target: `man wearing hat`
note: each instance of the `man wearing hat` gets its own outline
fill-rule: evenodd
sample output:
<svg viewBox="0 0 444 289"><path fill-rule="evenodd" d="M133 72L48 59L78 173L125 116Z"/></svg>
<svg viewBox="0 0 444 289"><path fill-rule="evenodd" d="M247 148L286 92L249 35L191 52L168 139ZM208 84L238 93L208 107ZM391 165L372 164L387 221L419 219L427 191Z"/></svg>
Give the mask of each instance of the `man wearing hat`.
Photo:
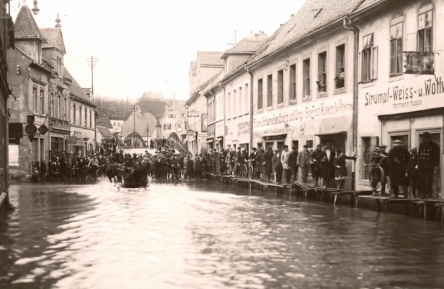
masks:
<svg viewBox="0 0 444 289"><path fill-rule="evenodd" d="M440 163L440 150L438 145L432 140L429 132L424 132L422 135L422 141L419 146L418 155L418 165L417 165L419 176L418 180L419 184L419 192L422 197L433 197L433 180L435 171L435 167L438 167Z"/></svg>
<svg viewBox="0 0 444 289"><path fill-rule="evenodd" d="M252 149L251 155L250 153L249 159L251 162L252 168L253 166L253 170L252 174L253 178L255 178L256 170L256 162L257 150L254 146Z"/></svg>
<svg viewBox="0 0 444 289"><path fill-rule="evenodd" d="M283 169L283 182L284 184L288 184L288 180L289 170L288 161L290 153L288 151L288 145L284 145L284 149L281 154L281 161Z"/></svg>
<svg viewBox="0 0 444 289"><path fill-rule="evenodd" d="M417 181L418 177L418 171L417 167L418 159L417 148L415 147L410 150L410 157L406 173L406 177L408 178L408 183L410 187L410 189L412 193L413 198L417 198L418 194L417 195L418 183Z"/></svg>
<svg viewBox="0 0 444 289"><path fill-rule="evenodd" d="M308 150L308 145L304 145L303 147L304 149L298 155L297 160L297 164L300 169L301 169L301 173L302 181L305 182L307 181L308 174L310 162L310 154Z"/></svg>
<svg viewBox="0 0 444 289"><path fill-rule="evenodd" d="M322 156L322 145L318 144L316 149L315 151L311 153L310 157L311 169L312 176L315 180L315 187L319 186L319 179L321 174Z"/></svg>
<svg viewBox="0 0 444 289"><path fill-rule="evenodd" d="M397 198L399 194L399 186L402 185L404 198L408 198L408 194L407 179L405 173L407 169L409 158L409 153L407 149L401 146L402 142L399 140L395 140L391 143L393 144L393 148L389 151L387 159L388 174L390 179L390 185L393 190L395 198Z"/></svg>
<svg viewBox="0 0 444 289"><path fill-rule="evenodd" d="M298 170L298 155L297 146L292 146L292 150L290 153L288 160L288 164L290 171L289 171L291 174L290 184L292 184L297 180ZM286 181L288 184L288 174L287 177Z"/></svg>
<svg viewBox="0 0 444 289"><path fill-rule="evenodd" d="M376 195L377 189L377 184L381 182L381 195L385 195L386 185L387 181L387 168L386 163L387 153L385 152L386 146L382 145L377 147L374 151L370 153L370 182L372 189L374 195Z"/></svg>
<svg viewBox="0 0 444 289"><path fill-rule="evenodd" d="M279 149L275 149L275 152L272 159L273 167L275 178L275 182L278 184L280 184L282 177L282 172L283 170L281 160L281 153Z"/></svg>

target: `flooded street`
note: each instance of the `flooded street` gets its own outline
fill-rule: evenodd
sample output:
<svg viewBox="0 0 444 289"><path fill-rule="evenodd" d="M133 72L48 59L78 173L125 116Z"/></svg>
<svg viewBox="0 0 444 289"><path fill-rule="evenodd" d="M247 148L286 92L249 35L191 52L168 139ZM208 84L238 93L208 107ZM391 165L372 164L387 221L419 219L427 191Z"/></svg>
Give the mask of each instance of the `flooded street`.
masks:
<svg viewBox="0 0 444 289"><path fill-rule="evenodd" d="M105 181L94 184L73 185L29 184L11 186L11 201L18 209L0 223L0 285L1 289L14 288L429 288L444 288L444 231L436 224L397 214L384 215L371 211L340 207L335 209L329 204L306 202L299 198L263 196L256 190L251 196L247 190L238 190L204 182L154 182L148 191L118 191Z"/></svg>

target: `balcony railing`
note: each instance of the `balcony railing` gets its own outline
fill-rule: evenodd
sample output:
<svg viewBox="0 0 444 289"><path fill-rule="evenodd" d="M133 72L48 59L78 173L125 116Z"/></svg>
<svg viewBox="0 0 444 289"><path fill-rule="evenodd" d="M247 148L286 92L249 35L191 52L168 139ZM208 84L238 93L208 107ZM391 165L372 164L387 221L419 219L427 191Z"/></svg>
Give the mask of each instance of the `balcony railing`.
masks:
<svg viewBox="0 0 444 289"><path fill-rule="evenodd" d="M68 130L68 132L70 128L69 124L69 121L65 120L58 119L56 118L52 118L51 116L49 123L49 124L51 128L55 128L59 129Z"/></svg>

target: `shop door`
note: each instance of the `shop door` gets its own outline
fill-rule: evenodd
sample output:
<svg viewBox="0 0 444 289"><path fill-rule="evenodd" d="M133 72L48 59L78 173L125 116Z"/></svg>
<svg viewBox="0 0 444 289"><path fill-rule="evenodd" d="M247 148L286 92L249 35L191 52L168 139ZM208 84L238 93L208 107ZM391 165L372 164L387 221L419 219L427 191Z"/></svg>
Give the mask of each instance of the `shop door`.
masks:
<svg viewBox="0 0 444 289"><path fill-rule="evenodd" d="M346 153L345 148L346 139L346 135L342 134L333 134L335 135L330 135L320 136L320 140L323 147L324 146L328 143L330 143L334 151L335 150L340 149L344 154Z"/></svg>
<svg viewBox="0 0 444 289"><path fill-rule="evenodd" d="M266 142L265 146L266 147L265 150L266 152L271 145L272 149L274 145L274 142Z"/></svg>
<svg viewBox="0 0 444 289"><path fill-rule="evenodd" d="M277 142L277 148L280 152L281 151L283 150L284 142Z"/></svg>
<svg viewBox="0 0 444 289"><path fill-rule="evenodd" d="M435 168L434 176L433 181L433 196L439 198L441 193L441 187L442 179L443 175L440 174L440 170L439 170ZM429 130L431 139L434 142L440 147L440 155L439 153L440 157L442 152L441 147L441 133L437 131L433 131ZM417 144L418 142L418 149L421 142L421 138L419 138ZM439 162L441 165L441 158ZM419 136L423 135L421 133Z"/></svg>

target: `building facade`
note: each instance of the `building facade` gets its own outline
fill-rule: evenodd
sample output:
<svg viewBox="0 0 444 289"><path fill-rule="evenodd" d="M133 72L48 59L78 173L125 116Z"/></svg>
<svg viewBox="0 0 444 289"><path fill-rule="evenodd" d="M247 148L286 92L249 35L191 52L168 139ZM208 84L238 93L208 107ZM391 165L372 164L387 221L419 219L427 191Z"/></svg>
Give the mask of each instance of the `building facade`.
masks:
<svg viewBox="0 0 444 289"><path fill-rule="evenodd" d="M358 130L359 158L357 172L357 188L369 188L369 153L377 145L384 144L390 149L394 140L401 140L403 146L408 149L419 146L422 134L427 131L431 134L432 140L440 145L440 157L442 153L444 117L444 56L441 52L444 48L444 39L439 32L443 21L441 15L444 8L444 1L407 1L392 3L385 1L363 7L353 15L353 21L359 30L359 99ZM442 196L443 173L443 160L441 156L439 170L435 172L434 196Z"/></svg>

